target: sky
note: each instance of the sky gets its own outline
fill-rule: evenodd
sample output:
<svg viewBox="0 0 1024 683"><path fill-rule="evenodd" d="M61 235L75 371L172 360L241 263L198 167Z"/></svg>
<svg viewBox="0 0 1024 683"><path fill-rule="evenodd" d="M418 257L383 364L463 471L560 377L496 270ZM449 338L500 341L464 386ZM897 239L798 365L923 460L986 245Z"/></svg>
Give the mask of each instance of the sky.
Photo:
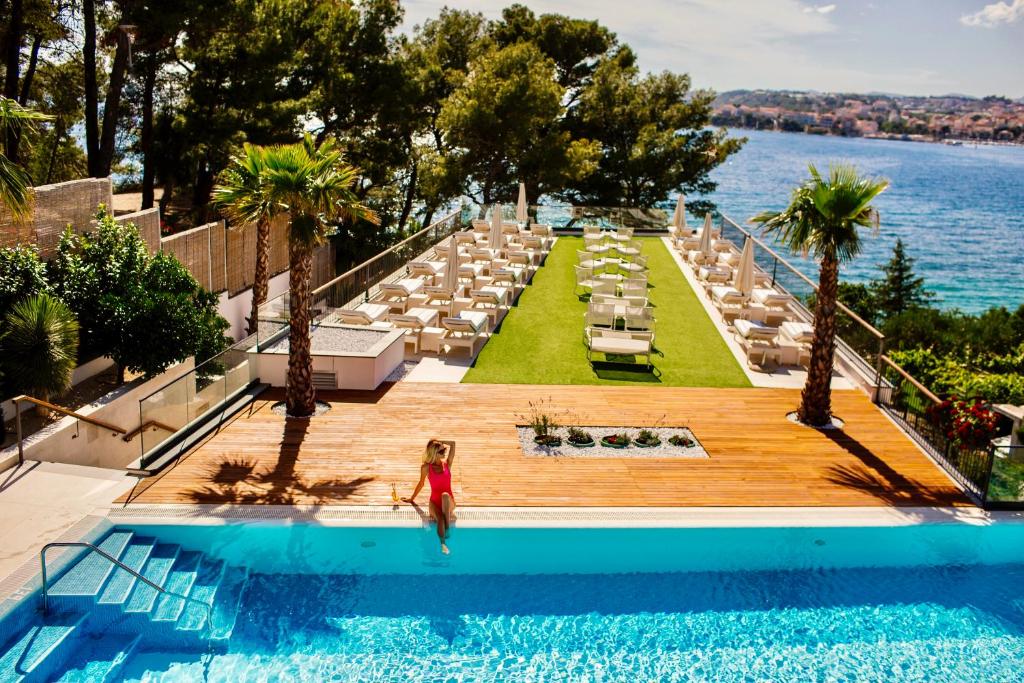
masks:
<svg viewBox="0 0 1024 683"><path fill-rule="evenodd" d="M636 50L642 70L689 72L695 86L723 91L735 89L779 89L938 95L957 93L977 96L994 95L1024 98L1024 0L844 0L832 2L802 2L798 0L518 0L538 13L553 13L598 20ZM442 6L479 11L494 19L512 0L404 0L406 30L437 14Z"/></svg>

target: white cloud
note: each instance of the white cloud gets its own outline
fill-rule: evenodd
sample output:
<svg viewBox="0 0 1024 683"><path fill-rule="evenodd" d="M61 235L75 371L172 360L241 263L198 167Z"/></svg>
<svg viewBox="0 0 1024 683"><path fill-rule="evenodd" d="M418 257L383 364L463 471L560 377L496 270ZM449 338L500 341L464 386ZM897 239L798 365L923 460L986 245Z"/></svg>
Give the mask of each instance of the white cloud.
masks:
<svg viewBox="0 0 1024 683"><path fill-rule="evenodd" d="M807 6L803 8L803 13L809 13L828 14L832 12L837 8L836 4L826 4L828 5L814 6Z"/></svg>
<svg viewBox="0 0 1024 683"><path fill-rule="evenodd" d="M960 21L963 25L974 27L994 28L1001 24L1012 23L1024 18L1024 0L1012 0L1012 5L1002 1L987 5L977 12L961 16Z"/></svg>

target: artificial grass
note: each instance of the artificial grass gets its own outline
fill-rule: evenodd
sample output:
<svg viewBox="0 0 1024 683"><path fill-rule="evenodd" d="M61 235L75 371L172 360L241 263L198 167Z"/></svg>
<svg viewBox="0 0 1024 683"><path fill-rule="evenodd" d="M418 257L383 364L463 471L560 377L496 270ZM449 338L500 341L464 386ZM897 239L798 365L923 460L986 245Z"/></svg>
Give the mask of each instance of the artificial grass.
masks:
<svg viewBox="0 0 1024 683"><path fill-rule="evenodd" d="M702 387L751 387L750 382L730 351L662 241L657 238L643 238L643 253L649 257L649 300L655 308L656 326L654 372L626 365L588 362L583 341L584 314L588 304L574 293L576 250L584 248L582 238L561 237L502 325L484 347L463 381L473 383L605 385L652 385Z"/></svg>

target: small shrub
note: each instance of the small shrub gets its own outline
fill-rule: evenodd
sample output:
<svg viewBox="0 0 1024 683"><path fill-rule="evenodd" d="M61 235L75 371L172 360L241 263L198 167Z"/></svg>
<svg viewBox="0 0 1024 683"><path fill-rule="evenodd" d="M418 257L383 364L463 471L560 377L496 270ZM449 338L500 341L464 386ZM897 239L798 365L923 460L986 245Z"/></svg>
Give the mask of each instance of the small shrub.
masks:
<svg viewBox="0 0 1024 683"><path fill-rule="evenodd" d="M615 446L627 447L632 441L630 436L626 431L605 436L601 439L610 445Z"/></svg>
<svg viewBox="0 0 1024 683"><path fill-rule="evenodd" d="M655 446L660 445L661 439L654 432L649 429L641 429L636 438L636 442L648 446Z"/></svg>
<svg viewBox="0 0 1024 683"><path fill-rule="evenodd" d="M524 416L520 416L520 419L524 419L533 431L536 437L546 437L552 435L560 426L552 411L550 398L546 400L542 399L536 402L529 402L529 413Z"/></svg>
<svg viewBox="0 0 1024 683"><path fill-rule="evenodd" d="M568 428L568 440L572 443L579 444L590 443L594 440L589 433L578 427L572 426Z"/></svg>
<svg viewBox="0 0 1024 683"><path fill-rule="evenodd" d="M668 442L672 445L677 447L688 448L694 446L695 442L690 438L680 434L671 436Z"/></svg>

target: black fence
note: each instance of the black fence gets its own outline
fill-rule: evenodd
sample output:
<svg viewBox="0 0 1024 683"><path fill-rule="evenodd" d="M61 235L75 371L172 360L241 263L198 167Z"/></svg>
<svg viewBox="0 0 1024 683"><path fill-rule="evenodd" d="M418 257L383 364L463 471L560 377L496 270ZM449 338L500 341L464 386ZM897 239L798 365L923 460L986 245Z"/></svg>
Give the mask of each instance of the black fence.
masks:
<svg viewBox="0 0 1024 683"><path fill-rule="evenodd" d="M958 482L967 490L976 503L988 509L1024 509L1024 446L1012 444L1008 423L1004 433L982 448L973 448L950 439L929 413L932 407L940 404L941 400L887 357L883 356L875 402L925 449Z"/></svg>

